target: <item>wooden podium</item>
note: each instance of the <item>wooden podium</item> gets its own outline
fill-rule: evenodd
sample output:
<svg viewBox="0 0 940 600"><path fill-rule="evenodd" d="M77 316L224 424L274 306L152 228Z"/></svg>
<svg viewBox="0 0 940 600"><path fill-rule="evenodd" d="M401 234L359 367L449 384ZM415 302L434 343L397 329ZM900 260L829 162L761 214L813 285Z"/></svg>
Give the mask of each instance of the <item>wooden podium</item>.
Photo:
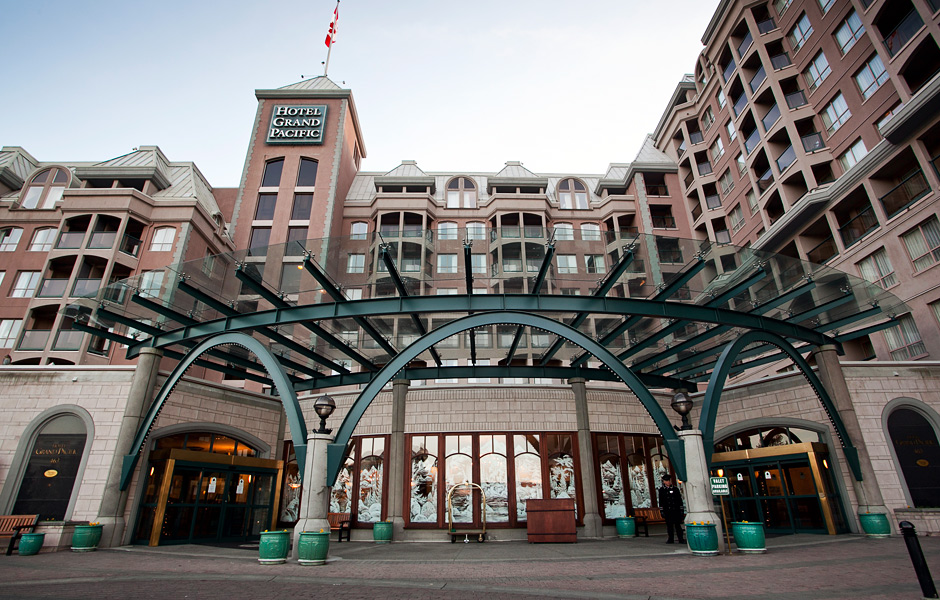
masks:
<svg viewBox="0 0 940 600"><path fill-rule="evenodd" d="M526 501L527 521L527 535L529 543L576 543L577 537L574 499L531 499Z"/></svg>

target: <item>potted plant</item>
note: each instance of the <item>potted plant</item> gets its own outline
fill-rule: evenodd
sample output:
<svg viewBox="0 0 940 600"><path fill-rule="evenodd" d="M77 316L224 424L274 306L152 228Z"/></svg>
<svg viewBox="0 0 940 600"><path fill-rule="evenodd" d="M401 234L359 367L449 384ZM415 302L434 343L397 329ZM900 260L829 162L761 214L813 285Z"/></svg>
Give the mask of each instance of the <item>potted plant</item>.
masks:
<svg viewBox="0 0 940 600"><path fill-rule="evenodd" d="M259 562L262 564L281 564L286 562L290 544L290 534L287 529L278 531L262 531L259 547Z"/></svg>
<svg viewBox="0 0 940 600"><path fill-rule="evenodd" d="M45 533L23 533L20 538L18 551L21 556L29 556L37 554L43 545Z"/></svg>
<svg viewBox="0 0 940 600"><path fill-rule="evenodd" d="M393 525L391 520L379 521L374 523L373 530L373 537L375 542L379 544L390 543L393 531Z"/></svg>
<svg viewBox="0 0 940 600"><path fill-rule="evenodd" d="M625 517L620 517L615 520L615 524L618 537L625 538L634 537L636 533L636 529L635 518L632 516L627 516Z"/></svg>
<svg viewBox="0 0 940 600"><path fill-rule="evenodd" d="M71 550L75 552L86 552L96 550L102 536L103 526L97 522L93 522L86 525L76 525L73 532L71 546Z"/></svg>
<svg viewBox="0 0 940 600"><path fill-rule="evenodd" d="M879 538L891 537L891 530L887 515L880 513L874 513L866 512L864 513L859 513L859 520L863 530L868 537Z"/></svg>
<svg viewBox="0 0 940 600"><path fill-rule="evenodd" d="M763 523L743 521L731 523L732 532L738 551L742 553L766 553L764 528Z"/></svg>
<svg viewBox="0 0 940 600"><path fill-rule="evenodd" d="M298 562L302 565L321 565L325 564L326 559L329 547L329 538L330 532L321 528L318 532L301 532L299 536L298 549Z"/></svg>
<svg viewBox="0 0 940 600"><path fill-rule="evenodd" d="M714 556L718 555L718 538L715 524L710 522L694 522L685 524L686 535L688 545L693 555L704 556Z"/></svg>

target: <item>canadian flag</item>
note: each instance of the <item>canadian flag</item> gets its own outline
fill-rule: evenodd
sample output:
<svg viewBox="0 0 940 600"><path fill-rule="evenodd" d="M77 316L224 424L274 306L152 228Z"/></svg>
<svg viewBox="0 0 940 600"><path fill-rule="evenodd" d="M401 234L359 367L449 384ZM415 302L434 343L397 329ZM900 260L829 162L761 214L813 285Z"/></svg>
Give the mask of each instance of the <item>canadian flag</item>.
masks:
<svg viewBox="0 0 940 600"><path fill-rule="evenodd" d="M338 8L339 4L339 2L334 10L328 33L325 39L325 45L330 48L335 39L337 23L338 19Z"/></svg>

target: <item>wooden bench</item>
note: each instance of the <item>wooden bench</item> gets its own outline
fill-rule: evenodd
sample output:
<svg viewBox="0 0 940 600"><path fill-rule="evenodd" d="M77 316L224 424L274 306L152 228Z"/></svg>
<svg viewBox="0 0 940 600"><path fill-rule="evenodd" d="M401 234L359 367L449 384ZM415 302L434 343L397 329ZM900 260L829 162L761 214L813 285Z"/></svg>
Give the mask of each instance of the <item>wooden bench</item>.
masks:
<svg viewBox="0 0 940 600"><path fill-rule="evenodd" d="M642 526L645 537L649 537L649 530L648 528L650 524L665 524L665 520L662 516L661 512L659 508L639 508L634 510L635 516L635 537L639 537L640 533L640 529Z"/></svg>
<svg viewBox="0 0 940 600"><path fill-rule="evenodd" d="M0 538L9 537L10 539L6 554L8 556L12 554L17 540L21 537L22 533L32 533L39 520L39 514L32 515L12 515L0 516Z"/></svg>
<svg viewBox="0 0 940 600"><path fill-rule="evenodd" d="M330 531L338 531L338 542L343 542L344 533L347 541L351 541L351 528L350 515L347 513L336 513L330 512L328 515L328 519L330 526Z"/></svg>

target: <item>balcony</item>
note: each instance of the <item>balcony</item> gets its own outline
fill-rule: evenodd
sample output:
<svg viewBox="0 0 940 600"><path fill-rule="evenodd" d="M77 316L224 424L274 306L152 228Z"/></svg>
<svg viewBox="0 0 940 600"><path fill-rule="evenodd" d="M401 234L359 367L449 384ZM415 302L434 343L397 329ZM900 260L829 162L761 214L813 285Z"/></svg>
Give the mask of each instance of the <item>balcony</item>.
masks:
<svg viewBox="0 0 940 600"><path fill-rule="evenodd" d="M77 231L73 232L61 232L58 239L55 247L58 249L80 249L85 236L86 231Z"/></svg>
<svg viewBox="0 0 940 600"><path fill-rule="evenodd" d="M117 232L97 231L92 232L92 233L87 246L90 249L109 249L113 247L117 234Z"/></svg>
<svg viewBox="0 0 940 600"><path fill-rule="evenodd" d="M674 217L670 215L652 215L652 223L654 228L665 229L676 229L676 221Z"/></svg>
<svg viewBox="0 0 940 600"><path fill-rule="evenodd" d="M128 288L123 284L118 285L109 285L104 291L103 298L111 302L118 304L124 304L127 294Z"/></svg>
<svg viewBox="0 0 940 600"><path fill-rule="evenodd" d="M769 132L771 128L779 119L781 115L780 109L777 104L773 104L775 105L769 109L767 113L762 119L762 124L764 128L765 132Z"/></svg>
<svg viewBox="0 0 940 600"><path fill-rule="evenodd" d="M648 196L667 196L669 195L667 186L663 184L646 184L646 192Z"/></svg>
<svg viewBox="0 0 940 600"><path fill-rule="evenodd" d="M767 190L772 184L774 180L772 172L769 166L758 178L757 184L760 191L763 192Z"/></svg>
<svg viewBox="0 0 940 600"><path fill-rule="evenodd" d="M129 235L125 234L122 239L119 251L133 257L137 257L140 251L141 245L141 240Z"/></svg>
<svg viewBox="0 0 940 600"><path fill-rule="evenodd" d="M52 330L33 329L25 331L17 347L17 350L26 351L39 351L44 350L48 342Z"/></svg>
<svg viewBox="0 0 940 600"><path fill-rule="evenodd" d="M689 133L690 140L693 145L704 142L703 133L699 131L695 131Z"/></svg>
<svg viewBox="0 0 940 600"><path fill-rule="evenodd" d="M753 43L753 39L749 30L737 48L739 57L743 59L746 54L751 47Z"/></svg>
<svg viewBox="0 0 940 600"><path fill-rule="evenodd" d="M757 91L762 83L766 80L766 72L762 64L757 72L753 75L749 82L749 86L752 92L753 93Z"/></svg>
<svg viewBox="0 0 940 600"><path fill-rule="evenodd" d="M686 189L690 188L694 181L694 175L691 171L684 179L684 184Z"/></svg>
<svg viewBox="0 0 940 600"><path fill-rule="evenodd" d="M774 70L779 70L792 65L792 61L791 61L789 56L786 52L782 52L782 53L775 56L771 57L771 62Z"/></svg>
<svg viewBox="0 0 940 600"><path fill-rule="evenodd" d="M613 243L619 240L634 240L638 234L638 228L634 227L620 228L619 231L605 231L604 236L607 244Z"/></svg>
<svg viewBox="0 0 940 600"><path fill-rule="evenodd" d="M686 150L686 143L684 139L679 145L677 148L677 155L680 160L682 156L683 156Z"/></svg>
<svg viewBox="0 0 940 600"><path fill-rule="evenodd" d="M790 109L795 109L804 106L808 103L805 95L801 89L797 91L786 95L785 97L787 104Z"/></svg>
<svg viewBox="0 0 940 600"><path fill-rule="evenodd" d="M814 132L800 137L805 152L810 153L823 149L825 146L821 134L817 132Z"/></svg>
<svg viewBox="0 0 940 600"><path fill-rule="evenodd" d="M719 194L713 194L705 197L706 204L707 208L711 210L721 208L721 200Z"/></svg>
<svg viewBox="0 0 940 600"><path fill-rule="evenodd" d="M870 232L878 228L879 224L872 208L870 206L851 219L838 229L844 246L847 248L859 240Z"/></svg>
<svg viewBox="0 0 940 600"><path fill-rule="evenodd" d="M525 238L543 238L543 229L539 226L524 226L523 231Z"/></svg>
<svg viewBox="0 0 940 600"><path fill-rule="evenodd" d="M918 169L914 172L905 178L894 188L880 198L883 207L888 218L893 217L924 196L931 190L922 171Z"/></svg>
<svg viewBox="0 0 940 600"><path fill-rule="evenodd" d="M517 239L521 237L522 231L520 227L516 226L510 226L501 228L500 233L502 238L506 238Z"/></svg>
<svg viewBox="0 0 940 600"><path fill-rule="evenodd" d="M715 239L716 243L721 244L731 244L731 233L727 230L715 230Z"/></svg>
<svg viewBox="0 0 940 600"><path fill-rule="evenodd" d="M819 264L823 264L832 258L838 255L838 250L835 244L833 237L830 236L807 253L807 257L810 262Z"/></svg>
<svg viewBox="0 0 940 600"><path fill-rule="evenodd" d="M83 336L84 335L82 331L74 330L60 330L57 334L53 343L52 350L69 351L76 351L80 349Z"/></svg>
<svg viewBox="0 0 940 600"><path fill-rule="evenodd" d="M64 296L69 279L67 278L45 278L40 284L36 297L43 298L60 298Z"/></svg>
<svg viewBox="0 0 940 600"><path fill-rule="evenodd" d="M692 220L694 222L698 220L702 213L702 208L700 202L696 202L691 212Z"/></svg>
<svg viewBox="0 0 940 600"><path fill-rule="evenodd" d="M760 138L759 133L756 128L755 128L751 134L746 137L745 144L746 153L750 154L754 151L760 142Z"/></svg>
<svg viewBox="0 0 940 600"><path fill-rule="evenodd" d="M723 80L726 84L736 68L736 63L732 58L727 65L723 68L722 73Z"/></svg>
<svg viewBox="0 0 940 600"><path fill-rule="evenodd" d="M758 30L760 34L765 34L770 32L777 28L777 26L773 18L768 18L768 19L761 21L757 23Z"/></svg>
<svg viewBox="0 0 940 600"><path fill-rule="evenodd" d="M379 233L382 237L387 239L392 238L399 238L399 231L398 226L389 226L385 225L380 227Z"/></svg>
<svg viewBox="0 0 940 600"><path fill-rule="evenodd" d="M746 95L742 93L734 102L732 107L736 117L740 115L745 109L747 104L747 100Z"/></svg>
<svg viewBox="0 0 940 600"><path fill-rule="evenodd" d="M713 173L713 169L711 163L708 161L697 164L698 171L700 176L708 175Z"/></svg>
<svg viewBox="0 0 940 600"><path fill-rule="evenodd" d="M895 29L885 35L884 42L885 47L891 57L895 56L901 49L923 26L923 22L916 10L912 9L898 25Z"/></svg>
<svg viewBox="0 0 940 600"><path fill-rule="evenodd" d="M71 294L72 297L81 297L96 294L101 285L102 279L100 278L78 278L76 281Z"/></svg>
<svg viewBox="0 0 940 600"><path fill-rule="evenodd" d="M405 225L402 230L402 238L419 238L423 236L424 231L422 225Z"/></svg>
<svg viewBox="0 0 940 600"><path fill-rule="evenodd" d="M796 159L795 150L791 144L776 160L779 172L783 173Z"/></svg>

